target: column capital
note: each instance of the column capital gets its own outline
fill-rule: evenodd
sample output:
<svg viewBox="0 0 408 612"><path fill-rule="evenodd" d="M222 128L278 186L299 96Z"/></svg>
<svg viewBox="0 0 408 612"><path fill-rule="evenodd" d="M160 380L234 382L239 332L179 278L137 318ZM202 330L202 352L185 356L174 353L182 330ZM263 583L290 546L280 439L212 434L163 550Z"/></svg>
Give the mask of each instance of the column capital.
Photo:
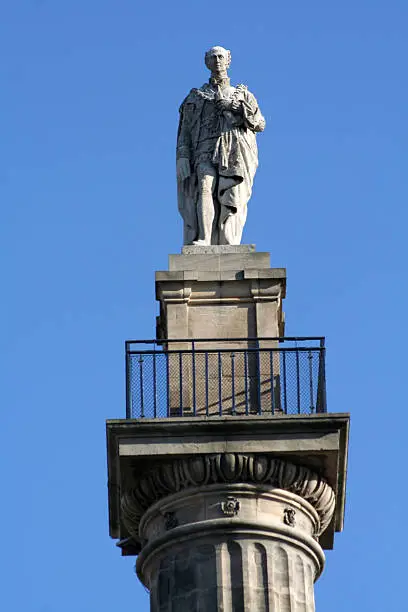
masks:
<svg viewBox="0 0 408 612"><path fill-rule="evenodd" d="M284 612L289 604L296 609L299 604L306 612L314 612L313 584L324 570L325 557L318 539L333 517L336 496L327 481L311 469L271 455L256 453L212 453L152 460L147 469L134 474L133 485L122 493L121 502L124 523L131 536L141 544L135 568L138 576L151 593L151 609L155 612L171 612L171 601L175 601L178 609L195 609L199 605L206 610L222 609L229 612L239 609Z"/></svg>
<svg viewBox="0 0 408 612"><path fill-rule="evenodd" d="M252 495L262 494L278 489L299 496L314 509L316 516L313 536L317 538L326 529L332 518L335 507L335 495L333 490L324 478L320 476L311 469L267 454L249 453L214 453L189 456L181 458L162 458L150 461L147 469L141 473L135 473L133 485L123 492L121 498L121 505L123 520L130 534L143 546L144 542L141 526L144 515L152 505L169 496L191 489L201 489L214 485L250 485ZM228 500L228 495L219 502L234 515L233 498ZM282 518L283 523L290 526L293 516L293 512L287 512ZM166 525L171 516L163 515L163 530L167 530Z"/></svg>

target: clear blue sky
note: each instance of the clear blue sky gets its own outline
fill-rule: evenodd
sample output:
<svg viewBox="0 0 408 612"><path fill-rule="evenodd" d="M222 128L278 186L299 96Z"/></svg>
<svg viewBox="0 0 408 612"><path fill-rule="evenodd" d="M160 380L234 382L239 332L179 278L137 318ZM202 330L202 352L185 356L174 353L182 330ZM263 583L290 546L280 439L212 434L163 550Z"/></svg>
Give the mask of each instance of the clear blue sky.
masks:
<svg viewBox="0 0 408 612"><path fill-rule="evenodd" d="M335 552L328 552L326 570L316 587L317 610L333 612L403 610L406 603L405 469L407 416L407 159L408 153L407 0L307 0L214 3L118 0L4 0L0 4L0 58L1 344L1 486L0 607L8 612L109 612L123 609L148 610L148 596L134 575L132 558L122 558L108 535L106 474L105 419L124 417L124 339L155 336L154 270L167 268L167 254L180 251L181 231L175 199L174 150L179 105L188 90L207 80L202 54L211 45L220 44L232 49L231 80L246 83L258 98L268 125L258 138L261 161L243 240L271 252L273 265L288 267L288 293L285 307L288 335L327 335L328 352L328 403L332 412L352 411L352 428L345 532L336 536Z"/></svg>

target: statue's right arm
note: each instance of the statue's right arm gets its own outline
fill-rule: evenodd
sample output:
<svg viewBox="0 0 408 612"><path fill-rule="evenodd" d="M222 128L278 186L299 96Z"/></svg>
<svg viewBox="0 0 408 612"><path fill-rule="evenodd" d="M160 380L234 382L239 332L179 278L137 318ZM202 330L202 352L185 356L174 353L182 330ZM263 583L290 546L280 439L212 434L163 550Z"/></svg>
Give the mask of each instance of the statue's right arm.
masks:
<svg viewBox="0 0 408 612"><path fill-rule="evenodd" d="M177 178L179 181L183 181L188 178L191 174L190 161L188 158L184 158L182 157L177 159L176 166Z"/></svg>
<svg viewBox="0 0 408 612"><path fill-rule="evenodd" d="M177 172L177 178L179 181L183 181L189 177L191 173L190 161L191 147L191 133L188 118L189 113L185 113L185 102L181 105L177 142L177 150L176 152L177 164L176 168Z"/></svg>

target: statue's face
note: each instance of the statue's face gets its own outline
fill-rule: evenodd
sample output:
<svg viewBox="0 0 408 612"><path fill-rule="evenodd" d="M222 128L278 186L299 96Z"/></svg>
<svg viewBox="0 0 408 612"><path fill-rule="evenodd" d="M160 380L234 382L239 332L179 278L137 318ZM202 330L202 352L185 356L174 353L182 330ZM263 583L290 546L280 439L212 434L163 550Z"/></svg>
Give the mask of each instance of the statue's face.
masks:
<svg viewBox="0 0 408 612"><path fill-rule="evenodd" d="M221 47L217 47L212 49L208 53L206 57L206 64L209 70L213 73L221 73L226 71L229 65L229 58L228 51Z"/></svg>

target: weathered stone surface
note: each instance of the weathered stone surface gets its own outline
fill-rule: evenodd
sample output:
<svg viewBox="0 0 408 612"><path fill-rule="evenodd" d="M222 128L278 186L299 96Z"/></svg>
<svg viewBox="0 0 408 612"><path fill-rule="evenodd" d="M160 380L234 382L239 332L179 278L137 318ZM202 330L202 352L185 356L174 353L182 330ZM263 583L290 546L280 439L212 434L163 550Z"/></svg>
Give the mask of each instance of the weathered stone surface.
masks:
<svg viewBox="0 0 408 612"><path fill-rule="evenodd" d="M268 268L264 269L260 268L246 268L242 270L202 270L198 269L173 272L171 271L156 271L155 275L157 283L163 281L167 282L190 281L194 280L199 281L210 281L214 283L221 281L237 281L247 279L268 279L279 280L284 287L286 280L286 271L282 268Z"/></svg>
<svg viewBox="0 0 408 612"><path fill-rule="evenodd" d="M234 612L243 611L286 612L291 609L312 612L314 608L313 584L323 569L324 555L314 536L319 526L319 518L311 505L302 498L283 490L261 486L233 483L222 485L209 485L183 491L163 498L147 510L140 524L139 533L145 544L136 562L137 575L151 592L151 610L164 612L193 610ZM167 519L169 515L174 519L170 528Z"/></svg>
<svg viewBox="0 0 408 612"><path fill-rule="evenodd" d="M270 254L266 252L255 252L247 251L241 252L226 252L222 253L212 252L195 252L187 254L173 254L169 255L169 271L174 272L190 270L193 271L233 271L237 272L249 269L270 269Z"/></svg>
<svg viewBox="0 0 408 612"><path fill-rule="evenodd" d="M196 255L211 254L215 255L236 254L252 253L256 251L256 248L254 244L248 244L244 245L190 245L182 247L182 255Z"/></svg>
<svg viewBox="0 0 408 612"><path fill-rule="evenodd" d="M150 608L154 612L159 612L199 610L203 612L284 612L291 610L305 612L312 612L314 608L313 582L315 571L315 563L307 554L285 543L278 543L259 536L255 539L241 539L237 541L231 533L228 542L210 541L194 542L192 546L172 551L157 563L154 571L150 569L152 599Z"/></svg>
<svg viewBox="0 0 408 612"><path fill-rule="evenodd" d="M276 337L284 335L284 319L282 304L286 289L286 274L283 268L270 268L270 253L258 253L250 251L234 253L191 255L169 255L170 270L156 272L156 297L160 304L160 316L158 320L158 337L171 339L234 338ZM226 247L237 251L242 247ZM219 249L222 247L207 247L211 249Z"/></svg>

